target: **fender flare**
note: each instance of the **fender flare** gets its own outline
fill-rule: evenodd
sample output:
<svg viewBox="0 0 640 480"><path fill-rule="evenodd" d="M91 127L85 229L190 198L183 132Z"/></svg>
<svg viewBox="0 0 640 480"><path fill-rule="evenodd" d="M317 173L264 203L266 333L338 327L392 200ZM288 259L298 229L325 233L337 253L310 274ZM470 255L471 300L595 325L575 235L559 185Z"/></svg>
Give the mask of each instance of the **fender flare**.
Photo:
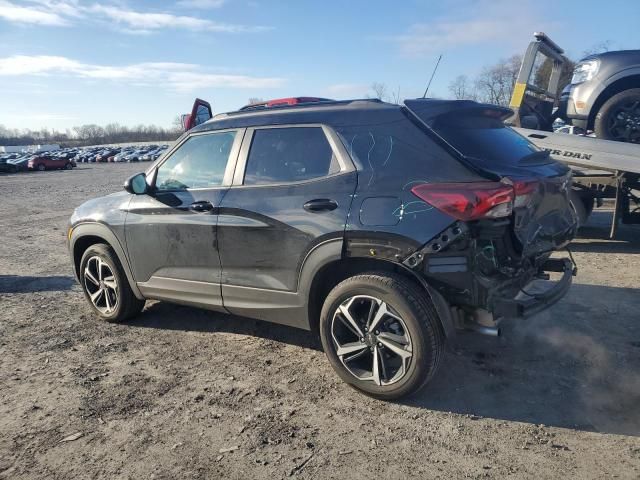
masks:
<svg viewBox="0 0 640 480"><path fill-rule="evenodd" d="M343 259L343 238L329 240L318 245L308 253L302 264L299 276L297 293L303 297L308 307L311 286L316 275L322 268L331 263ZM377 258L376 260L398 268L404 273L412 278L422 287L432 300L447 341L455 341L457 335L449 304L440 293L436 290L423 278L413 270L401 263L387 259ZM311 320L307 313L304 328L311 329ZM349 258L372 258L363 256Z"/></svg>
<svg viewBox="0 0 640 480"><path fill-rule="evenodd" d="M146 299L141 293L133 276L132 270L127 256L123 247L116 235L105 225L97 222L79 223L73 227L69 240L69 249L76 277L79 279L79 273L76 266L74 254L77 241L83 237L92 236L101 238L114 250L123 268L130 286L135 296L141 300Z"/></svg>

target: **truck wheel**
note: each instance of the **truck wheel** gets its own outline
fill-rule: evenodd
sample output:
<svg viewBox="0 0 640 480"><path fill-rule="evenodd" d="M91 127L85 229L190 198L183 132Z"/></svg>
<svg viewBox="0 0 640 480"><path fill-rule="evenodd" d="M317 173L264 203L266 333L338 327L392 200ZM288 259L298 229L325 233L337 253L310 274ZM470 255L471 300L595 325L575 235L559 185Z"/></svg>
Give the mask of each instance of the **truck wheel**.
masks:
<svg viewBox="0 0 640 480"><path fill-rule="evenodd" d="M577 217L578 223L578 228L583 227L587 222L589 217L593 210L594 205L594 201L593 197L587 196L582 196L579 192L575 190L571 190L570 197L571 205L575 212Z"/></svg>
<svg viewBox="0 0 640 480"><path fill-rule="evenodd" d="M38 164L37 169L40 171L45 171L46 169L45 165L43 164Z"/></svg>
<svg viewBox="0 0 640 480"><path fill-rule="evenodd" d="M94 244L85 251L80 262L79 276L81 285L86 298L99 317L109 322L120 322L128 319L141 312L145 304L144 300L139 300L132 291L125 273L114 251L107 244Z"/></svg>
<svg viewBox="0 0 640 480"><path fill-rule="evenodd" d="M636 88L623 91L611 97L602 105L595 118L594 130L597 138L632 143L640 143L640 88Z"/></svg>
<svg viewBox="0 0 640 480"><path fill-rule="evenodd" d="M438 315L427 294L407 279L399 275L386 272L376 272L350 277L336 286L325 299L320 318L320 335L323 347L330 363L340 378L356 389L376 398L387 400L397 399L417 391L431 379L436 371L444 349L444 337Z"/></svg>

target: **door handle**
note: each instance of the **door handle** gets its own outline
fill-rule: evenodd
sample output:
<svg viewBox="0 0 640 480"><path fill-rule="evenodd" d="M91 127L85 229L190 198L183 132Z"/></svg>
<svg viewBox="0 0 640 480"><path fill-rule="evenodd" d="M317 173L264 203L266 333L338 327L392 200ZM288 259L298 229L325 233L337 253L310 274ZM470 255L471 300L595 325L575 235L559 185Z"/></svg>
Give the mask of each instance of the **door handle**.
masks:
<svg viewBox="0 0 640 480"><path fill-rule="evenodd" d="M334 200L326 199L316 199L308 201L304 204L303 208L310 212L314 212L331 211L337 208L338 204Z"/></svg>
<svg viewBox="0 0 640 480"><path fill-rule="evenodd" d="M212 204L208 201L196 201L191 204L189 208L191 211L198 212L208 212L212 210L214 208Z"/></svg>

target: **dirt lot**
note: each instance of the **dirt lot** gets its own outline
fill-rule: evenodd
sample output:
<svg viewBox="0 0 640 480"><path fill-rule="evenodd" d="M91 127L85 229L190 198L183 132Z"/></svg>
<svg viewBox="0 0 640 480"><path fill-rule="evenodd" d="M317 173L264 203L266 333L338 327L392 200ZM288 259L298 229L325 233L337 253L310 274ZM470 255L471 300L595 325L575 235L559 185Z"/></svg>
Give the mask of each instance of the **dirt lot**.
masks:
<svg viewBox="0 0 640 480"><path fill-rule="evenodd" d="M66 223L74 207L86 199L120 189L123 179L143 167L135 164L81 165L77 170L0 176L0 478L326 478L501 478L640 478L640 241L640 229L622 228L620 241L607 241L606 214L597 214L572 249L581 271L568 296L548 312L528 321L507 323L501 340L463 333L430 387L403 403L383 403L356 393L336 378L311 334L290 328L150 301L141 317L120 326L101 323L93 317L73 276L64 243Z"/></svg>

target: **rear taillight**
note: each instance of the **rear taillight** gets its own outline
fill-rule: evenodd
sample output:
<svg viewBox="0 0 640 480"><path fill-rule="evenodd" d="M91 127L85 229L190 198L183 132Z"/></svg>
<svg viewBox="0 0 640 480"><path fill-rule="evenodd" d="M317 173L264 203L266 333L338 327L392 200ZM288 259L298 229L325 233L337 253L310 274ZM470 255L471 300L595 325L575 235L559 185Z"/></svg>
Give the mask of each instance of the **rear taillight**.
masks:
<svg viewBox="0 0 640 480"><path fill-rule="evenodd" d="M459 220L466 221L477 220L485 218L500 218L510 216L513 210L515 195L514 188L510 185L504 183L490 182L473 182L471 183L420 184L411 189L412 193L429 204Z"/></svg>
<svg viewBox="0 0 640 480"><path fill-rule="evenodd" d="M515 195L514 208L527 207L533 199L534 195L540 187L540 183L534 179L521 179L517 180L513 180L513 187Z"/></svg>

